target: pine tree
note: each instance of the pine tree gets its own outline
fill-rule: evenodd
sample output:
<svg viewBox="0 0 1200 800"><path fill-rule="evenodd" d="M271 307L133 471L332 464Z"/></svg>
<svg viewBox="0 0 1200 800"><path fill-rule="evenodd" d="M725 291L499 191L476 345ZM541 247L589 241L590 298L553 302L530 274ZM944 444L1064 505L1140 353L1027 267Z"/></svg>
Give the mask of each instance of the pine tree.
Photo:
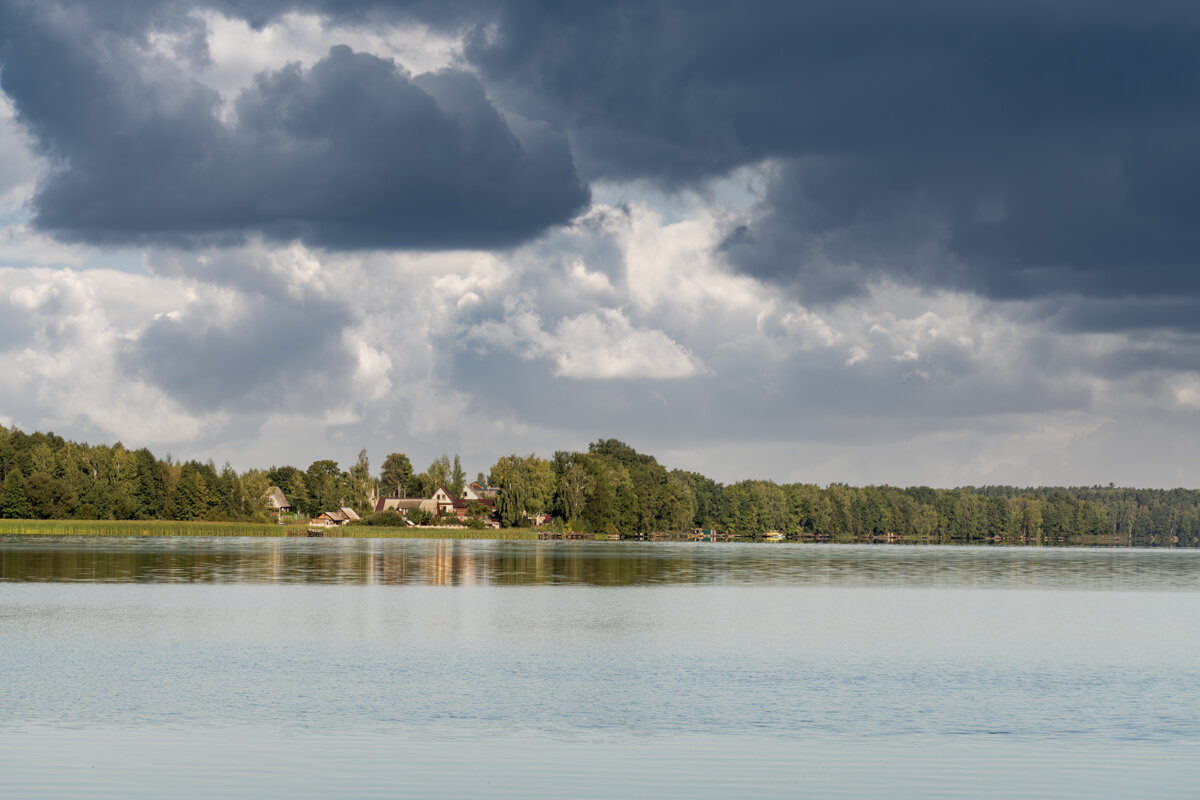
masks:
<svg viewBox="0 0 1200 800"><path fill-rule="evenodd" d="M0 493L0 517L25 519L33 517L32 507L27 498L21 476L17 470L13 469L9 471L3 485L3 489Z"/></svg>

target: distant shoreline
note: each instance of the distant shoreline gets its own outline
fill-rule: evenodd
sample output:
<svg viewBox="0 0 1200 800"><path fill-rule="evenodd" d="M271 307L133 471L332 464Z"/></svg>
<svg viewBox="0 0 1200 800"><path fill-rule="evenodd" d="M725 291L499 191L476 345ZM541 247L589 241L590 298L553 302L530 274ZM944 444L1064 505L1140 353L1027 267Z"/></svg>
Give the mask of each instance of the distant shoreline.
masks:
<svg viewBox="0 0 1200 800"><path fill-rule="evenodd" d="M533 528L479 529L451 526L428 526L401 528L361 525L337 526L322 530L319 536L310 537L306 523L283 525L268 523L152 520L36 520L0 519L0 537L21 535L91 537L114 536L173 537L217 537L367 539L524 540L562 539L550 530ZM1130 543L1115 535L1081 537L1075 540L1012 541L1006 540L942 541L907 538L871 539L838 538L815 542L811 539L791 540L783 543L873 544L984 546L1102 547L1108 548L1153 547L1195 549L1195 545L1173 541L1160 541ZM627 538L622 541L661 542L687 542L684 535L661 535L647 538ZM576 534L575 541L605 541L608 537L602 534ZM754 538L737 538L738 543L762 541Z"/></svg>

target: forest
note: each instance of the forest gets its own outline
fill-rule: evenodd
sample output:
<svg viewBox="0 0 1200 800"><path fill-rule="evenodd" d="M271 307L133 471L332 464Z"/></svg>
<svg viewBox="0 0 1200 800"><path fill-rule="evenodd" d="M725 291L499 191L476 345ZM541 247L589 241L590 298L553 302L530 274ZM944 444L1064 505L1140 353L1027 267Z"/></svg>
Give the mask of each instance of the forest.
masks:
<svg viewBox="0 0 1200 800"><path fill-rule="evenodd" d="M593 442L586 452L557 451L550 459L508 454L476 478L499 491L494 509L503 527L523 527L532 514L551 514L556 525L573 530L631 536L711 528L746 538L777 530L791 539L840 541L995 542L1060 543L1080 540L1135 544L1200 544L1200 491L1188 489L1136 489L1111 486L1029 488L993 486L953 488L787 484L749 479L725 485L697 473L668 468L615 438ZM468 480L458 457L441 456L418 474L405 454L388 454L378 475L373 474L365 449L346 471L332 460L317 460L305 469L287 465L239 472L227 465L159 458L145 448L76 443L50 433L27 433L0 425L0 518L55 519L269 521L266 490L278 485L303 516L342 506L353 507L371 523L371 498L378 496L428 497L438 486L461 487Z"/></svg>

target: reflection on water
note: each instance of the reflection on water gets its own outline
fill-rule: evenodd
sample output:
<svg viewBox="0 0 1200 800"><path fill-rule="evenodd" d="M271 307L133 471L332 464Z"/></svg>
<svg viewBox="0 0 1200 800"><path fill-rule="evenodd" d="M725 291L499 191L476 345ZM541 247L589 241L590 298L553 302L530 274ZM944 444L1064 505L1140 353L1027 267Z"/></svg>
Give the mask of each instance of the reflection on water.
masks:
<svg viewBox="0 0 1200 800"><path fill-rule="evenodd" d="M679 543L481 541L477 540L196 538L0 536L0 580L165 583L277 583L490 586L568 585L621 586L677 584L890 586L1185 591L1200 590L1200 552L1186 550L1045 549L1041 548L883 547L864 545L782 545Z"/></svg>
<svg viewBox="0 0 1200 800"><path fill-rule="evenodd" d="M314 540L0 537L0 798L462 797L855 798L1064 798L1195 797L1200 771L1200 554L1194 551L409 540Z"/></svg>

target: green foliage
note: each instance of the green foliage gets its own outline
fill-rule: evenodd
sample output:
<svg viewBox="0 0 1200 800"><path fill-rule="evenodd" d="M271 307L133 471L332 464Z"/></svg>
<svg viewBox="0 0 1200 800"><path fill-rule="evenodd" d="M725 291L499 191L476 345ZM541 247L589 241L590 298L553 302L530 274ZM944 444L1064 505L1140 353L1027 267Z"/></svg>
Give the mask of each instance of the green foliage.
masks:
<svg viewBox="0 0 1200 800"><path fill-rule="evenodd" d="M410 521L415 525L420 526L425 526L436 520L433 514L422 509L416 508L408 511L407 516Z"/></svg>
<svg viewBox="0 0 1200 800"><path fill-rule="evenodd" d="M456 496L460 495L466 483L466 477L462 467L459 455L455 454L449 476L449 483L447 487L450 492Z"/></svg>
<svg viewBox="0 0 1200 800"><path fill-rule="evenodd" d="M3 488L0 492L0 517L5 518L27 519L33 517L33 509L27 498L24 487L24 482L19 473L15 469L10 471L4 481Z"/></svg>
<svg viewBox="0 0 1200 800"><path fill-rule="evenodd" d="M409 458L404 453L393 453L388 455L383 464L380 476L381 491L387 496L400 497L406 497L415 488L414 483L413 467Z"/></svg>
<svg viewBox="0 0 1200 800"><path fill-rule="evenodd" d="M451 463L448 455L444 454L434 460L426 471L420 477L420 497L430 497L440 487L444 487L453 494L461 490L461 486L457 491L450 486L451 470Z"/></svg>
<svg viewBox="0 0 1200 800"><path fill-rule="evenodd" d="M308 514L315 514L328 510L335 509L347 504L347 498L350 493L349 476L341 472L336 462L331 460L318 460L311 464L305 474L305 482L309 503Z"/></svg>
<svg viewBox="0 0 1200 800"><path fill-rule="evenodd" d="M582 465L572 460L562 468L559 478L555 507L560 516L567 520L569 524L581 518L584 511L586 501L595 488L595 480ZM558 456L567 454L556 454L556 464L559 460Z"/></svg>
<svg viewBox="0 0 1200 800"><path fill-rule="evenodd" d="M362 520L360 524L371 526L390 527L409 527L402 515L393 509L389 509L371 515Z"/></svg>
<svg viewBox="0 0 1200 800"><path fill-rule="evenodd" d="M294 466L277 467L273 466L266 472L268 486L273 485L280 488L293 506L301 513L312 514L316 504L309 498L305 473ZM317 514L322 509L316 508Z"/></svg>
<svg viewBox="0 0 1200 800"><path fill-rule="evenodd" d="M24 491L32 512L31 517L38 519L67 519L77 504L75 496L64 482L43 471L38 471L31 474L24 482Z"/></svg>
<svg viewBox="0 0 1200 800"><path fill-rule="evenodd" d="M348 484L350 505L357 513L362 514L368 513L374 488L374 482L371 476L369 462L365 447L359 453L355 465L351 468L347 477Z"/></svg>
<svg viewBox="0 0 1200 800"><path fill-rule="evenodd" d="M542 513L549 508L555 492L555 478L550 462L533 455L523 457L515 455L502 457L492 468L489 477L489 484L499 489L500 493L496 500L496 511L503 527L516 527L523 523L528 515Z"/></svg>
<svg viewBox="0 0 1200 800"><path fill-rule="evenodd" d="M468 520L472 520L476 519L483 521L492 516L493 511L489 506L477 500L468 500L466 503L466 511Z"/></svg>

